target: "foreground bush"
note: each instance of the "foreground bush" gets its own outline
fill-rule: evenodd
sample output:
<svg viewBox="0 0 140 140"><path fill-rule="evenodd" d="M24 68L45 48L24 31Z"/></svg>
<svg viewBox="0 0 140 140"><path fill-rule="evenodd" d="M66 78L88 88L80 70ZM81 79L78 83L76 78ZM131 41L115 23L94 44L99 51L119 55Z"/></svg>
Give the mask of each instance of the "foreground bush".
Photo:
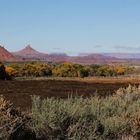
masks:
<svg viewBox="0 0 140 140"><path fill-rule="evenodd" d="M45 99L40 99L40 97L32 96L32 107L31 112L29 117L17 109L15 109L11 103L7 101L1 96L0 99L0 139L3 140L38 140L139 140L140 138L140 87L130 86L126 88L119 88L113 96L103 97L99 97L97 96L89 98L76 97L74 98L71 97L66 100L60 99L49 98Z"/></svg>
<svg viewBox="0 0 140 140"><path fill-rule="evenodd" d="M58 99L49 98L42 100L38 97L34 96L32 98L33 102L32 111L32 115L33 121L30 125L36 133L37 137L45 139L69 140L130 140L140 140L140 88L130 86L127 88L122 88L117 91L115 95L104 98L94 97L84 99L83 97L77 98L69 98L68 100Z"/></svg>
<svg viewBox="0 0 140 140"><path fill-rule="evenodd" d="M1 95L0 98L0 139L3 140L35 140L36 138L35 133L30 129L29 128L27 124L29 123L30 119L29 117L28 117L17 109L14 108L12 104L8 101L6 101Z"/></svg>

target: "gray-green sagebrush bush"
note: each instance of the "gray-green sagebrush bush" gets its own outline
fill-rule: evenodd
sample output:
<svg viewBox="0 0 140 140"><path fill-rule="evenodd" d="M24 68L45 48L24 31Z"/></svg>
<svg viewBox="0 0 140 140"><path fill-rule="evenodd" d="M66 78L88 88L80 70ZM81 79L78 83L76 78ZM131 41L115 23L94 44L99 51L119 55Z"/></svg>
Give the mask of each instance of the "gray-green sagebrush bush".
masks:
<svg viewBox="0 0 140 140"><path fill-rule="evenodd" d="M125 89L123 88L119 89L114 95L104 98L95 97L87 98L78 97L74 98L70 98L66 100L49 98L42 100L38 97L34 96L32 98L32 115L33 121L30 125L36 133L38 137L43 138L57 140L61 139L68 140L119 140L123 139L123 140L131 138L131 140L137 139L136 140L140 139L140 88L130 86Z"/></svg>
<svg viewBox="0 0 140 140"><path fill-rule="evenodd" d="M119 88L113 96L103 97L99 97L97 96L88 98L78 97L65 99L46 98L48 99L40 99L40 97L32 96L32 107L30 115L29 114L25 114L13 107L11 103L7 101L1 96L0 99L0 139L5 140L22 140L26 139L35 140L35 139L40 140L139 140L140 138L140 87L130 86L130 84L128 88Z"/></svg>
<svg viewBox="0 0 140 140"><path fill-rule="evenodd" d="M13 107L13 105L2 96L0 96L0 140L36 140L36 136L34 132L28 127L28 122L29 124L30 118L26 115L24 114L19 110Z"/></svg>

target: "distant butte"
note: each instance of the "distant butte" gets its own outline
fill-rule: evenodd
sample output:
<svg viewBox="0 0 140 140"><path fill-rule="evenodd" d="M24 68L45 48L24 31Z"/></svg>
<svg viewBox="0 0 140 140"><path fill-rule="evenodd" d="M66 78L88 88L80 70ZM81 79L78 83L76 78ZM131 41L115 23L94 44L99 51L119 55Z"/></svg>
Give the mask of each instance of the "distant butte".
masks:
<svg viewBox="0 0 140 140"><path fill-rule="evenodd" d="M42 61L40 60L44 61L47 55L47 54L42 53L38 51L31 47L31 45L27 45L24 49L20 50L21 51L13 52L12 54L19 58L21 58L23 60L30 61L39 60Z"/></svg>
<svg viewBox="0 0 140 140"><path fill-rule="evenodd" d="M41 54L41 53L32 48L31 45L27 45L25 48L17 52L16 53L16 54L25 55L32 55Z"/></svg>
<svg viewBox="0 0 140 140"><path fill-rule="evenodd" d="M0 46L0 61L17 61L17 58L11 53L2 46Z"/></svg>

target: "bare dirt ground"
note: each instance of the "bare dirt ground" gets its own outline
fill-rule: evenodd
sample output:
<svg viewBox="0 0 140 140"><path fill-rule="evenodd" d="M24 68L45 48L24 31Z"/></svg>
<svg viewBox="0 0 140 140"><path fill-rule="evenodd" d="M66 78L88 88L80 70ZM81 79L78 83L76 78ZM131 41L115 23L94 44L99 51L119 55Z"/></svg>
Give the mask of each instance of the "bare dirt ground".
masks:
<svg viewBox="0 0 140 140"><path fill-rule="evenodd" d="M92 96L96 94L97 91L99 96L106 96L111 95L118 89L121 87L126 87L130 84L135 85L139 85L140 81L140 80L117 79L96 79L94 80L68 80L31 80L11 81L0 81L0 95L3 95L12 102L14 103L14 105L23 109L26 109L31 107L31 95L38 95L42 97L42 98L51 97L60 98L64 98L64 99L71 95L74 96L81 95L85 97L86 96Z"/></svg>

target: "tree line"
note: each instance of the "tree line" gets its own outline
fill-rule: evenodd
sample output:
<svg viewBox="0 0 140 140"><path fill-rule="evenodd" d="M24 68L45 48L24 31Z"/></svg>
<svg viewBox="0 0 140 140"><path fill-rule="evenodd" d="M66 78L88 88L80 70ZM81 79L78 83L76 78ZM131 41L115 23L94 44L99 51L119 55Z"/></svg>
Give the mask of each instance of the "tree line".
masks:
<svg viewBox="0 0 140 140"><path fill-rule="evenodd" d="M57 64L51 64L35 62L31 62L29 63L19 63L9 64L5 66L5 71L12 77L51 77L90 77L97 76L110 77L129 74L133 72L134 68L129 66L123 66L105 65L100 65L96 64L88 65L74 64L70 62L61 63ZM1 66L0 71L3 69Z"/></svg>

